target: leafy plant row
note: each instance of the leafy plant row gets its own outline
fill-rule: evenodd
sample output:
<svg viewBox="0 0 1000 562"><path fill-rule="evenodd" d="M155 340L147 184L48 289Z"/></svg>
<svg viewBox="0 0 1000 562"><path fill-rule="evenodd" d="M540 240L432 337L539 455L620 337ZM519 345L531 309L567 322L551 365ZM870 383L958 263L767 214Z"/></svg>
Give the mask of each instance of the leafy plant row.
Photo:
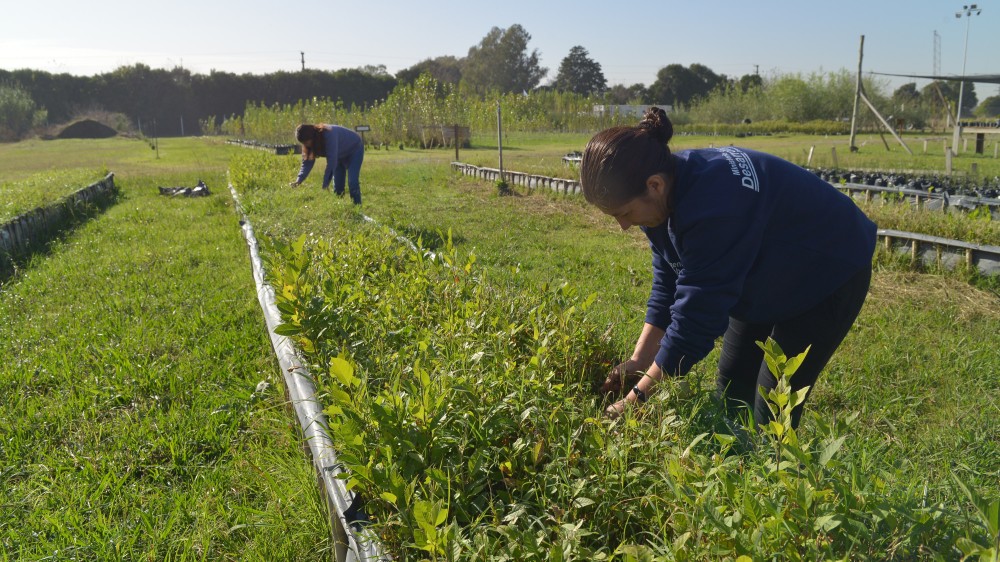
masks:
<svg viewBox="0 0 1000 562"><path fill-rule="evenodd" d="M383 231L358 225L346 227L332 239L272 243L268 252L270 274L286 324L279 330L299 343L326 394L332 436L350 476L349 484L367 499L366 509L387 549L401 559L498 560L705 559L741 555L757 559L898 558L986 554L997 536L994 506L960 483L965 503L924 497L921 491L895 486L906 479L871 459L840 458L850 420L810 419L812 437L799 439L783 412L800 398L781 388L771 396L777 420L754 436L734 437L704 394L687 400L662 398L614 423L602 419L592 383L610 366L613 353L586 317L593 295L583 299L568 286L550 287L530 296L494 284L472 256L460 260L446 236L438 253L411 251ZM800 358L786 359L776 347L768 347L775 373L789 375Z"/></svg>

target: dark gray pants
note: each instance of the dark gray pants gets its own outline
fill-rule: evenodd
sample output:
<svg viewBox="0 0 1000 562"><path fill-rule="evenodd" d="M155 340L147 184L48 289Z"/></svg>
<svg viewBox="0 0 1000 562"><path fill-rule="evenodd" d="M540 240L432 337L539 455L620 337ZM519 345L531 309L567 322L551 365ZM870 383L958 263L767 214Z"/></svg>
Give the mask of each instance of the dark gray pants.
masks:
<svg viewBox="0 0 1000 562"><path fill-rule="evenodd" d="M741 415L740 408L752 407L755 421L759 426L773 419L765 400L757 390L761 386L772 390L778 383L763 360L763 352L755 343L770 337L778 343L787 357L795 357L811 345L808 355L791 379L792 390L813 386L824 368L858 316L868 292L872 270L867 266L815 307L795 317L773 324L757 324L731 319L723 340L716 387L725 400L730 415ZM802 405L793 410L793 423L797 428L802 412Z"/></svg>

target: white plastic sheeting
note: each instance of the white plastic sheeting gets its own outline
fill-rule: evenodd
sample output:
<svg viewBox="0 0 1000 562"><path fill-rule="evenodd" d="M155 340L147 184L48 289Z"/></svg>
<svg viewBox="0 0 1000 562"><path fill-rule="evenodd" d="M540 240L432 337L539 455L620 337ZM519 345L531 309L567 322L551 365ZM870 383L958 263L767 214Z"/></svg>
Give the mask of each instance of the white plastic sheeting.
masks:
<svg viewBox="0 0 1000 562"><path fill-rule="evenodd" d="M258 296L272 344L285 381L289 400L296 414L315 467L323 493L330 509L335 546L335 555L338 562L361 562L391 559L381 553L381 548L375 535L365 529L365 517L360 508L360 496L346 489L345 482L336 476L344 471L337 460L336 452L326 430L328 426L322 406L316 398L316 390L311 376L293 343L286 337L276 334L274 330L281 323L280 315L274 300L274 290L265 280L257 243L251 226L244 214L235 188L230 183L229 187L241 219L240 224L249 248L251 263Z"/></svg>

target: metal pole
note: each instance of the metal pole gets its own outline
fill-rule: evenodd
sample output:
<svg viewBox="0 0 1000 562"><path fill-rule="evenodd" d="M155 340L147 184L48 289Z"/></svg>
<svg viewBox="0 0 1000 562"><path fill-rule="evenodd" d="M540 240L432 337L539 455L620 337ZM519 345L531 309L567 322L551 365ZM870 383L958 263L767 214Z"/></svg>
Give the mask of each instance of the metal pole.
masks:
<svg viewBox="0 0 1000 562"><path fill-rule="evenodd" d="M968 43L969 32L973 11L977 16L982 10L975 4L964 6L962 11L956 12L956 18L966 17L967 23L967 28L965 36L965 40L963 60L962 77L956 111L956 121L953 136L953 145L952 149L957 156L958 152L958 146L961 133L961 122L962 104L966 71Z"/></svg>
<svg viewBox="0 0 1000 562"><path fill-rule="evenodd" d="M849 145L851 152L856 152L858 149L855 143L857 118L862 87L862 65L863 53L864 35L861 35L860 40L859 55L858 70L856 82L856 91L854 100L851 124L850 142Z"/></svg>

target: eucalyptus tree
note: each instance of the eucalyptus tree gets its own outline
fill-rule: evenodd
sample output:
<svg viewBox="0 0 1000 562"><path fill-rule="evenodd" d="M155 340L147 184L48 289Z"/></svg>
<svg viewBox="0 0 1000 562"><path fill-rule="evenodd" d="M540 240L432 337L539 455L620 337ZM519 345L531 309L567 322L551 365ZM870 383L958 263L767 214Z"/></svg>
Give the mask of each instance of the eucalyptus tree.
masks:
<svg viewBox="0 0 1000 562"><path fill-rule="evenodd" d="M497 90L501 92L520 92L534 89L547 73L548 69L540 66L538 49L528 52L528 46L531 36L521 25L515 24L505 30L494 26L479 44L470 48L464 66L462 80L471 89L478 92Z"/></svg>

